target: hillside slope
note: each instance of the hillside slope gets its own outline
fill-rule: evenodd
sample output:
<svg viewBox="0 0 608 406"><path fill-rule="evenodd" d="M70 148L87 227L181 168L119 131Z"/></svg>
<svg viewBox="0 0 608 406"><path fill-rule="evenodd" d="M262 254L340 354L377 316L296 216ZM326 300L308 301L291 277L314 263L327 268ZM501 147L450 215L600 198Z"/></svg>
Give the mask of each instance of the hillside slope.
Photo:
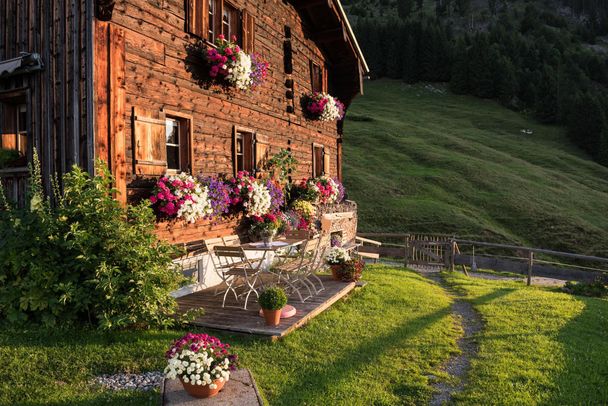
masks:
<svg viewBox="0 0 608 406"><path fill-rule="evenodd" d="M350 198L359 202L360 231L426 231L455 233L460 236L479 237L488 240L513 242L549 248L608 256L608 168L599 165L570 143L559 127L543 125L502 107L496 102L451 94L439 85L408 85L399 81L379 80L366 83L364 96L357 98L350 108L345 122L344 177ZM521 133L525 129L534 131L528 135Z"/></svg>

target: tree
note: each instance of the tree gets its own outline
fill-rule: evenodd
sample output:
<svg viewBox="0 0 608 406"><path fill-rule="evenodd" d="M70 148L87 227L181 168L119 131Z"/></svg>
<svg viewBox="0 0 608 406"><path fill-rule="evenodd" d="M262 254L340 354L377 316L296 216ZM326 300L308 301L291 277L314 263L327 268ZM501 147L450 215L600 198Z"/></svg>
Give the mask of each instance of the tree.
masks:
<svg viewBox="0 0 608 406"><path fill-rule="evenodd" d="M413 9L414 5L414 0L398 0L397 2L397 6L398 14L401 19L407 19L410 15Z"/></svg>
<svg viewBox="0 0 608 406"><path fill-rule="evenodd" d="M465 42L461 40L457 44L454 53L454 61L451 74L450 87L451 91L458 94L465 94L469 92L469 77L468 56Z"/></svg>

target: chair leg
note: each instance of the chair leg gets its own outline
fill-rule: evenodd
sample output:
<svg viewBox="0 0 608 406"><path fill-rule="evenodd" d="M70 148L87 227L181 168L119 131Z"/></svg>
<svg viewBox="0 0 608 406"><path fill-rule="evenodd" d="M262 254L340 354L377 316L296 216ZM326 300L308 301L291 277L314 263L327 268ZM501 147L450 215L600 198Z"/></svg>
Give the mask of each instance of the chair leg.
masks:
<svg viewBox="0 0 608 406"><path fill-rule="evenodd" d="M314 273L311 274L312 278L316 279L316 280L319 284L320 285L320 289L317 291L320 292L324 290L325 290L324 284L323 283L321 279Z"/></svg>

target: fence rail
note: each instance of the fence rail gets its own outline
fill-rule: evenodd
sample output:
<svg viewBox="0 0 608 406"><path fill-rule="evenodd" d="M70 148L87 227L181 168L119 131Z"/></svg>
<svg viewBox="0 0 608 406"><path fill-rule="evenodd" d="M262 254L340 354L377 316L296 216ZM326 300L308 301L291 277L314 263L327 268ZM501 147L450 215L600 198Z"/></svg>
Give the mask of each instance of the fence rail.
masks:
<svg viewBox="0 0 608 406"><path fill-rule="evenodd" d="M590 282L598 279L608 281L608 258L517 245L460 239L453 235L436 233L359 233L361 237L390 240L379 247L365 247L365 251L377 253L383 256L398 258L403 258L405 265L420 265L441 266L454 270L458 266L462 267L463 272L467 273L467 267L515 273L521 274L527 277L527 283L530 284L533 276ZM574 262L582 262L586 264L568 263L559 262L559 258L565 258ZM473 251L467 254L460 251L465 247L469 248ZM476 255L475 248L483 248L484 252ZM515 255L504 255L505 251L513 251ZM503 254L491 254L490 251L501 251Z"/></svg>

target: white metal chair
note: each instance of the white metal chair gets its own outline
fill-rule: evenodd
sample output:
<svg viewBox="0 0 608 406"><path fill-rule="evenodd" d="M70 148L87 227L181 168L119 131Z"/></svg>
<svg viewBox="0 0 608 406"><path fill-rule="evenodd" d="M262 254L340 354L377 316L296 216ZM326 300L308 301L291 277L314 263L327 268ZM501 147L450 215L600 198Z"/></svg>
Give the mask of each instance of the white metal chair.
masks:
<svg viewBox="0 0 608 406"><path fill-rule="evenodd" d="M222 237L224 247L225 246L239 246L242 244L238 235L228 235L230 236L226 236Z"/></svg>
<svg viewBox="0 0 608 406"><path fill-rule="evenodd" d="M248 259L242 247L231 247L218 245L214 247L213 251L218 261L218 272L220 272L227 286L222 303L222 307L225 307L226 299L229 293L233 293L237 302L239 301L240 297L245 297L244 308L246 311L249 297L253 292L257 297L259 295L255 287L260 271L261 261L254 265L254 261ZM241 293L236 291L241 288L245 289Z"/></svg>
<svg viewBox="0 0 608 406"><path fill-rule="evenodd" d="M273 267L273 271L278 274L279 282L283 282L296 294L302 303L313 296L313 292L317 293L316 289L313 283L308 279L310 275L316 251L320 241L318 237L304 242L297 255L294 259L285 261ZM304 297L301 292L304 288L309 294Z"/></svg>

